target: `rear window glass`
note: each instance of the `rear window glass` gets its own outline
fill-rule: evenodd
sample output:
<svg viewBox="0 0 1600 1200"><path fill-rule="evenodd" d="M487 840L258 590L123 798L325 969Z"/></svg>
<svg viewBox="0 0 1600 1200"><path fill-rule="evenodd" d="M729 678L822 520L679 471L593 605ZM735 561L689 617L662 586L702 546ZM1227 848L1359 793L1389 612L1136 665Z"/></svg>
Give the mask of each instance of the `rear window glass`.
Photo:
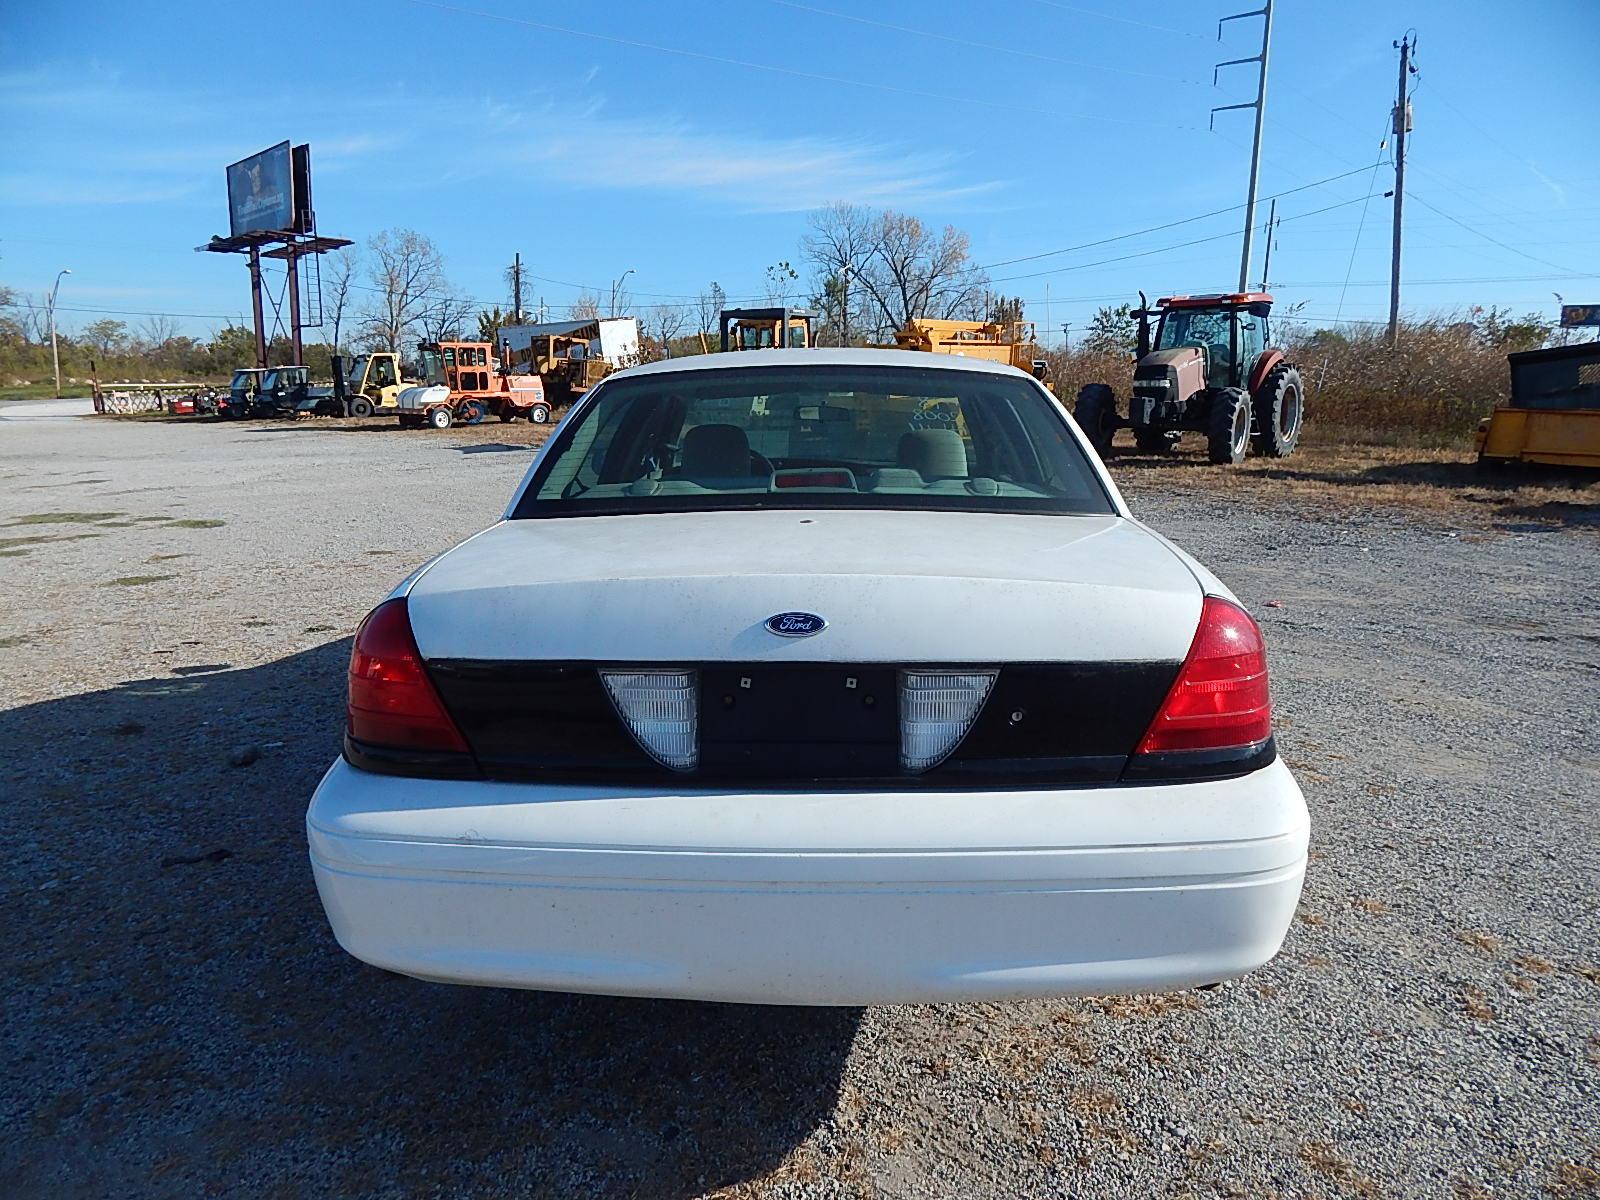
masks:
<svg viewBox="0 0 1600 1200"><path fill-rule="evenodd" d="M668 372L606 382L566 423L519 502L514 517L744 508L894 508L1087 513L1113 512L1110 500L1055 402L1027 379L961 370L832 365L731 368Z"/></svg>

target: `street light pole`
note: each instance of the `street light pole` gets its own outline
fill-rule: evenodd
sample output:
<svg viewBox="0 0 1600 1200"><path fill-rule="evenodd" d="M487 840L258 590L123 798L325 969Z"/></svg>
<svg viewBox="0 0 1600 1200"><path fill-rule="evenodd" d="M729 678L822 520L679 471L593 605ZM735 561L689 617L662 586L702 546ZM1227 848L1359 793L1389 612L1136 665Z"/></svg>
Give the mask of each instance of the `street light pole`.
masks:
<svg viewBox="0 0 1600 1200"><path fill-rule="evenodd" d="M72 273L70 269L62 269L58 274L52 287L48 309L54 373L54 394L59 400L62 390L56 325L54 315L58 290L61 279L64 275Z"/></svg>
<svg viewBox="0 0 1600 1200"><path fill-rule="evenodd" d="M625 282L628 275L635 273L635 269L629 267L619 279L615 279L612 283L609 313L611 317L617 316L616 309L618 292L621 284Z"/></svg>

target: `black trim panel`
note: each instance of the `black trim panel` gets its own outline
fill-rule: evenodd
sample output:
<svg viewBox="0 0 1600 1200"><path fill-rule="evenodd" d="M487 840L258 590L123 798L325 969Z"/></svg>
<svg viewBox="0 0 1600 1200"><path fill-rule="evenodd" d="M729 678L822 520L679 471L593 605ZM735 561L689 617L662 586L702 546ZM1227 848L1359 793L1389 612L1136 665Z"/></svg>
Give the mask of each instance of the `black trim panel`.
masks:
<svg viewBox="0 0 1600 1200"><path fill-rule="evenodd" d="M1125 781L1158 783L1189 782L1234 777L1250 773L1269 765L1276 759L1275 739L1270 736L1264 740L1249 746L1219 750L1167 752L1139 755L1130 758L1122 777Z"/></svg>
<svg viewBox="0 0 1600 1200"><path fill-rule="evenodd" d="M455 752L424 752L385 747L360 742L346 733L343 744L343 757L353 766L372 773L421 778L456 779L483 779L484 775L470 754Z"/></svg>
<svg viewBox="0 0 1600 1200"><path fill-rule="evenodd" d="M439 659L426 664L432 680L488 779L513 781L754 787L868 786L910 791L946 788L1068 786L1117 782L1177 673L1177 662L1018 663L1004 666L975 724L948 759L924 773L904 772L899 765L898 673L902 664L768 663L651 664L660 670L693 669L700 675L701 762L693 772L668 771L643 751L615 713L594 662L541 662ZM963 670L963 665L903 664L906 669Z"/></svg>

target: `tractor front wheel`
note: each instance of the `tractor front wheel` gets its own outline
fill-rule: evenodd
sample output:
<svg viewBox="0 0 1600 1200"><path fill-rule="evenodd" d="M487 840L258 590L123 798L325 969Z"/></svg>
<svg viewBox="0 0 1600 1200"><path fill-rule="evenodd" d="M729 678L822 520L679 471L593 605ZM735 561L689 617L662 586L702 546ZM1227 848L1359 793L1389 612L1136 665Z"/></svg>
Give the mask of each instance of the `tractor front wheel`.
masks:
<svg viewBox="0 0 1600 1200"><path fill-rule="evenodd" d="M547 423L550 417L550 410L545 404L537 403L529 409L528 419L532 423L541 425Z"/></svg>
<svg viewBox="0 0 1600 1200"><path fill-rule="evenodd" d="M1097 383L1083 385L1078 395L1074 409L1074 418L1102 459L1111 453L1112 441L1118 422L1115 394L1109 385Z"/></svg>
<svg viewBox="0 0 1600 1200"><path fill-rule="evenodd" d="M370 399L365 396L358 396L349 402L349 415L358 418L366 418L372 416L374 412L374 407Z"/></svg>
<svg viewBox="0 0 1600 1200"><path fill-rule="evenodd" d="M1251 406L1249 396L1242 389L1227 388L1217 390L1212 396L1207 429L1209 461L1214 464L1238 464L1243 462L1250 442L1251 426Z"/></svg>
<svg viewBox="0 0 1600 1200"><path fill-rule="evenodd" d="M1298 369L1289 363L1280 363L1271 370L1256 392L1253 401L1256 452L1271 457L1285 457L1294 451L1300 432L1303 419L1303 389Z"/></svg>

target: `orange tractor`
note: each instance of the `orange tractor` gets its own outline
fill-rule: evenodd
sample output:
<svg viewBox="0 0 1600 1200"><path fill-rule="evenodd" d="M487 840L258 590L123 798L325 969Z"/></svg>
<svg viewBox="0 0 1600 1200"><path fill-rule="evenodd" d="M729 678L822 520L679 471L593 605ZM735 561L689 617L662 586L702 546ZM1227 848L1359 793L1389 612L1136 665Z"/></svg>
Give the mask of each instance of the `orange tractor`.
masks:
<svg viewBox="0 0 1600 1200"><path fill-rule="evenodd" d="M423 384L402 390L397 397L398 421L404 427L448 428L453 424L475 424L492 414L507 422L522 416L539 425L548 421L551 413L539 374L513 374L492 356L491 343L443 341L418 345Z"/></svg>
<svg viewBox="0 0 1600 1200"><path fill-rule="evenodd" d="M1256 453L1279 458L1293 452L1303 424L1304 396L1300 374L1281 349L1271 348L1268 321L1273 298L1264 292L1165 297L1151 311L1141 292L1137 356L1126 418L1118 413L1115 391L1105 383L1089 383L1080 390L1073 414L1100 454L1108 454L1116 429L1132 428L1138 449L1151 453L1172 450L1184 432L1199 432L1206 436L1210 462L1241 463L1253 442ZM1150 320L1159 318L1152 343Z"/></svg>

